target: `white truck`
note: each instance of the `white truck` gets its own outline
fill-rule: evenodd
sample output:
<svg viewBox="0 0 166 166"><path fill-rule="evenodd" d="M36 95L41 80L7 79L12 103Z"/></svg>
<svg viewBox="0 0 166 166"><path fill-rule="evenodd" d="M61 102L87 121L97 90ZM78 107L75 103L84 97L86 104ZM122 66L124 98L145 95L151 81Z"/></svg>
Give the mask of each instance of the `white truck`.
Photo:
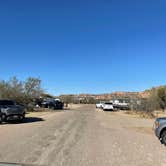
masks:
<svg viewBox="0 0 166 166"><path fill-rule="evenodd" d="M123 102L125 101L121 102L118 100L114 100L113 102L112 100L113 106L114 108L118 110L129 110L130 108L129 103Z"/></svg>

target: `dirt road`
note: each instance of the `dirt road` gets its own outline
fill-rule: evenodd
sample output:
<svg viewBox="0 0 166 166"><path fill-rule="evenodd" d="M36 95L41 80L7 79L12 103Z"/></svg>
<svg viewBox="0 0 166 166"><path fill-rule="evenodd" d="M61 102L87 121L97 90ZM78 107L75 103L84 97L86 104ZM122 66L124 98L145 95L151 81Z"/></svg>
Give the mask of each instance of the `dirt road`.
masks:
<svg viewBox="0 0 166 166"><path fill-rule="evenodd" d="M86 106L83 106L70 110L44 114L39 117L31 117L26 119L25 123L19 124L8 124L0 125L0 161L5 162L13 162L33 164L53 166L127 166L166 166L166 147L160 144L156 137L154 135L151 129L152 129L153 120L139 119L117 115L113 113L100 111L96 110L94 106L90 105Z"/></svg>

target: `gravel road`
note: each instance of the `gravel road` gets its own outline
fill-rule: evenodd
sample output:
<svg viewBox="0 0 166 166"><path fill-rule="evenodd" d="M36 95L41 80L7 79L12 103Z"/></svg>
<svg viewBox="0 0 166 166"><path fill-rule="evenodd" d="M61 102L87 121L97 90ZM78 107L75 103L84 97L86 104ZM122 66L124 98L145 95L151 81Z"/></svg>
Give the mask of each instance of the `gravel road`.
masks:
<svg viewBox="0 0 166 166"><path fill-rule="evenodd" d="M45 114L39 117L28 117L23 124L6 124L0 125L0 162L11 162L32 164L54 166L157 166L166 166L166 147L160 144L160 143L154 135L152 131L153 120L139 119L125 116L121 116L111 112L105 112L97 110L91 105L84 105L86 106L81 106L74 109Z"/></svg>

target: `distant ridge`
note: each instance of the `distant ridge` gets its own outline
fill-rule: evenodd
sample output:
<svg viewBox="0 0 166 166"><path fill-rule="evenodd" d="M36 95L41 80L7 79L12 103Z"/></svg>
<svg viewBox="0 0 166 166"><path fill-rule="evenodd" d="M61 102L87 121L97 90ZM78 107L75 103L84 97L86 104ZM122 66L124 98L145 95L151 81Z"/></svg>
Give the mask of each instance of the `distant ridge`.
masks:
<svg viewBox="0 0 166 166"><path fill-rule="evenodd" d="M70 94L60 95L63 96L72 96L78 98L76 97L81 98L87 98L91 97L97 100L106 100L116 98L148 98L152 90L157 89L163 87L165 87L165 85L160 86L154 87L153 88L140 92L129 92L119 91L110 93L96 94L80 93L82 94Z"/></svg>

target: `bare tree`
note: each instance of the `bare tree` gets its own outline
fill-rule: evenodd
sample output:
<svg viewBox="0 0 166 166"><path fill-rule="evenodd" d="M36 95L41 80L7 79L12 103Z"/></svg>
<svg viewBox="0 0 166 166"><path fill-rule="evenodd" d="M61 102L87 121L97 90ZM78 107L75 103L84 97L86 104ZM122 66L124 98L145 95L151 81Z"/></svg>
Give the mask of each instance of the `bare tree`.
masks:
<svg viewBox="0 0 166 166"><path fill-rule="evenodd" d="M35 98L40 97L40 96L43 92L42 88L41 87L41 80L37 78L29 77L25 82L25 92L26 96Z"/></svg>

